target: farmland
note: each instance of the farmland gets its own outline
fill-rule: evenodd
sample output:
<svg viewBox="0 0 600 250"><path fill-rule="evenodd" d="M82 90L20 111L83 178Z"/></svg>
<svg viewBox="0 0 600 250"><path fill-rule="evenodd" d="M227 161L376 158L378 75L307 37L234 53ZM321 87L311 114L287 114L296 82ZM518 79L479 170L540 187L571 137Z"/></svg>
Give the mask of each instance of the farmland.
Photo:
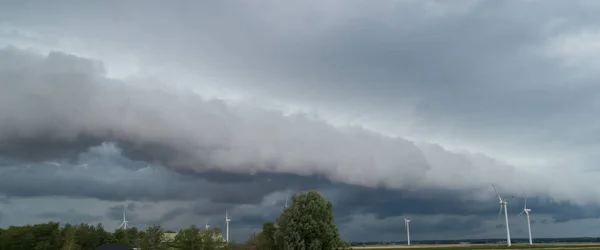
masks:
<svg viewBox="0 0 600 250"><path fill-rule="evenodd" d="M509 248L505 245L499 244L469 244L465 245L457 244L428 244L407 246L405 245L383 245L361 246L355 246L351 249L364 250L381 250L408 249L431 250L452 250L473 249L471 250L479 249L600 249L600 243L548 243L544 244L537 244L533 245L523 244L514 244Z"/></svg>

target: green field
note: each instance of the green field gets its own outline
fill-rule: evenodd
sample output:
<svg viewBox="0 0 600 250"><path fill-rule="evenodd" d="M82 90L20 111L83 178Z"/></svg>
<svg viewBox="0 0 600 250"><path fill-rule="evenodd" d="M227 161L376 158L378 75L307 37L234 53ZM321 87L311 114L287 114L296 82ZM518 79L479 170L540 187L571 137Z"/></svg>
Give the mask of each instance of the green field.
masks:
<svg viewBox="0 0 600 250"><path fill-rule="evenodd" d="M372 246L352 247L353 249L362 250L404 250L408 249L431 250L450 250L467 249L471 250L480 249L600 249L600 243L567 243L563 244L558 243L554 244L537 244L533 245L523 244L513 244L510 248L505 245L488 245L490 244L482 245L484 244L478 245L475 244L471 245L460 245L456 244L442 245L423 245L401 246L397 245L379 246Z"/></svg>

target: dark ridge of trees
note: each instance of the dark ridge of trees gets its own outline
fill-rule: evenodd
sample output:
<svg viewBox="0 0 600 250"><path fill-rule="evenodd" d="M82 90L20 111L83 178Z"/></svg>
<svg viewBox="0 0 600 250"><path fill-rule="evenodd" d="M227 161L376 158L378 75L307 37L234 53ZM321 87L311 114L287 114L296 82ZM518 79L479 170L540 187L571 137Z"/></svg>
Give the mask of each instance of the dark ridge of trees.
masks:
<svg viewBox="0 0 600 250"><path fill-rule="evenodd" d="M92 225L83 223L77 225L67 224L61 225L57 222L50 222L41 224L18 226L12 226L6 229L0 229L0 250L93 250L105 243L123 243L133 248L159 250L211 250L215 249L226 250L234 249L247 250L314 250L347 249L349 245L340 238L338 230L334 223L332 202L326 201L316 190L305 193L300 193L292 195L292 204L283 210L277 219L273 222L264 222L262 231L254 234L244 243L225 242L219 228L203 230L193 225L176 233L157 225L152 225L143 230L136 228L118 229L113 232L106 231L102 224Z"/></svg>

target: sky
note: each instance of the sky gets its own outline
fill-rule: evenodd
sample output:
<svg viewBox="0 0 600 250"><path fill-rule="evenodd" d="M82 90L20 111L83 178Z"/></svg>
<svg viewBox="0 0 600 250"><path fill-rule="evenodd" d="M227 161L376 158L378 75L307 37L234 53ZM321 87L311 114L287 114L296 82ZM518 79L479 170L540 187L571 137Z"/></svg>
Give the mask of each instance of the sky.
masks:
<svg viewBox="0 0 600 250"><path fill-rule="evenodd" d="M0 216L0 226L57 221L68 223L103 223L108 230L118 227L125 206L131 226L144 227L155 222L175 230L194 224L223 227L226 209L231 217L230 238L243 242L266 221L273 221L291 193L317 189L334 204L336 222L344 239L352 241L405 241L403 216L410 216L412 240L483 238L504 238L493 183L501 195L514 198L507 205L513 238L527 238L526 218L516 215L523 209L525 196L532 211L533 237L599 236L600 208L595 180L600 179L600 120L596 115L600 110L600 31L597 1L480 0L438 1L433 0L205 1L182 0L175 3L154 0L108 1L20 1L0 0Z"/></svg>

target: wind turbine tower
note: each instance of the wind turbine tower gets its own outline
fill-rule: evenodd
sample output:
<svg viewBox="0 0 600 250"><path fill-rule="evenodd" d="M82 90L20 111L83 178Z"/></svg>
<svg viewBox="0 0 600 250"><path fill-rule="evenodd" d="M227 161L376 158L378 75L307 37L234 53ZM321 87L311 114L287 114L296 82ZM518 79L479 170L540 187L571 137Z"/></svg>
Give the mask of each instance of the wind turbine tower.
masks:
<svg viewBox="0 0 600 250"><path fill-rule="evenodd" d="M123 220L119 227L117 228L121 228L125 230L127 229L128 221L126 219L126 208L124 205L123 214Z"/></svg>
<svg viewBox="0 0 600 250"><path fill-rule="evenodd" d="M517 215L521 216L524 212L526 214L528 230L529 234L529 244L532 245L532 236L530 222L530 215L531 209L528 209L526 205L527 205L527 198L525 198L525 202L523 211Z"/></svg>
<svg viewBox="0 0 600 250"><path fill-rule="evenodd" d="M411 246L410 245L410 226L409 228L410 219L409 219L406 217L404 217L405 225L405 230L407 234L407 245Z"/></svg>
<svg viewBox="0 0 600 250"><path fill-rule="evenodd" d="M226 209L225 221L226 223L226 242L229 242L229 222L232 220L228 217L228 213Z"/></svg>
<svg viewBox="0 0 600 250"><path fill-rule="evenodd" d="M502 198L499 194L495 188L495 187L492 183L492 186L499 199L500 209L498 217L499 216L500 216L502 212L503 207L504 208L505 220L506 225L507 241L507 246L510 247L511 245L511 240L509 226L507 210L507 199L502 199Z"/></svg>

